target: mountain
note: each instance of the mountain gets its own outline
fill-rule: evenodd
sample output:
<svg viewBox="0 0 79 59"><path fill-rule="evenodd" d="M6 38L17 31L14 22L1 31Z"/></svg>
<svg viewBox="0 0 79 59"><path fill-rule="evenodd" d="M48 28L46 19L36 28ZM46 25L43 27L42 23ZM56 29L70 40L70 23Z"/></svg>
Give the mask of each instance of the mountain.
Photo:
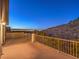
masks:
<svg viewBox="0 0 79 59"><path fill-rule="evenodd" d="M74 20L73 20L66 24L61 25L54 27L49 28L45 30L42 31L46 34L46 35L60 38L65 39L74 40L78 40L79 38L79 18L78 18Z"/></svg>

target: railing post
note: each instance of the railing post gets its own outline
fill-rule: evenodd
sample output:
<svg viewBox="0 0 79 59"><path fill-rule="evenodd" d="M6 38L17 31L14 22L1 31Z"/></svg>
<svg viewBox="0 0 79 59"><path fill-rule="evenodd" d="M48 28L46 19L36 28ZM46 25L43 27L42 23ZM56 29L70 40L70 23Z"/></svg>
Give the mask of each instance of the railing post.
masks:
<svg viewBox="0 0 79 59"><path fill-rule="evenodd" d="M69 54L71 54L71 42L69 40Z"/></svg>
<svg viewBox="0 0 79 59"><path fill-rule="evenodd" d="M36 42L35 41L35 33L32 33L32 43Z"/></svg>
<svg viewBox="0 0 79 59"><path fill-rule="evenodd" d="M58 52L60 52L60 41L58 39Z"/></svg>
<svg viewBox="0 0 79 59"><path fill-rule="evenodd" d="M75 42L73 40L73 57L75 55L74 50L75 49L74 44Z"/></svg>
<svg viewBox="0 0 79 59"><path fill-rule="evenodd" d="M78 44L77 46L78 43L76 41L76 57L78 57Z"/></svg>

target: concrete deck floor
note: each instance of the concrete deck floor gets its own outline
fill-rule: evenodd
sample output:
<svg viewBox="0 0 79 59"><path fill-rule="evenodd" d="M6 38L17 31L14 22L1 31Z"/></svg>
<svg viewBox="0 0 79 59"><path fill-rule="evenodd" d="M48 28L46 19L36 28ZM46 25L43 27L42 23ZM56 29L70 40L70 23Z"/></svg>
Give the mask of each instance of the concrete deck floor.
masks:
<svg viewBox="0 0 79 59"><path fill-rule="evenodd" d="M77 58L70 56L72 55L68 55L66 54L61 52L60 54L57 50L56 50L52 48L37 42L33 43L30 42L32 41L28 41L25 39L15 39L17 40L12 39L10 40L4 45L3 50L3 55L1 59L75 59Z"/></svg>

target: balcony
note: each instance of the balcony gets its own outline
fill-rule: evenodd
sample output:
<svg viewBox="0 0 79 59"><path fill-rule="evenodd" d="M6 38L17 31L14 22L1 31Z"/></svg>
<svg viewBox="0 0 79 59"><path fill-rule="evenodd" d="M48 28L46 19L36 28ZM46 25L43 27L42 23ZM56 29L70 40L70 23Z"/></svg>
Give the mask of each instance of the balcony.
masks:
<svg viewBox="0 0 79 59"><path fill-rule="evenodd" d="M72 41L64 40L57 38L50 37L46 36L43 36L35 34L34 33L29 35L26 33L23 34L26 36L14 39L10 38L10 40L7 40L6 43L3 47L3 52L2 59L75 59L79 58L79 50L78 52L79 48L79 42Z"/></svg>

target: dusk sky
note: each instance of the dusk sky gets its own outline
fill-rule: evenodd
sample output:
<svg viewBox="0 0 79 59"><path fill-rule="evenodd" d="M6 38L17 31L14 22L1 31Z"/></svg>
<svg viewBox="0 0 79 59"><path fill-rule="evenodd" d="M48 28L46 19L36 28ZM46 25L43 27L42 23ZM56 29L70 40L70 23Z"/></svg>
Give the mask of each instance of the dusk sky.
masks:
<svg viewBox="0 0 79 59"><path fill-rule="evenodd" d="M10 5L9 12L10 10L9 15L9 25L13 28L19 28L34 29L45 29L51 27L52 27L63 24L67 23L71 20L75 19L75 18L79 17L79 0L10 0L10 4L8 5Z"/></svg>

